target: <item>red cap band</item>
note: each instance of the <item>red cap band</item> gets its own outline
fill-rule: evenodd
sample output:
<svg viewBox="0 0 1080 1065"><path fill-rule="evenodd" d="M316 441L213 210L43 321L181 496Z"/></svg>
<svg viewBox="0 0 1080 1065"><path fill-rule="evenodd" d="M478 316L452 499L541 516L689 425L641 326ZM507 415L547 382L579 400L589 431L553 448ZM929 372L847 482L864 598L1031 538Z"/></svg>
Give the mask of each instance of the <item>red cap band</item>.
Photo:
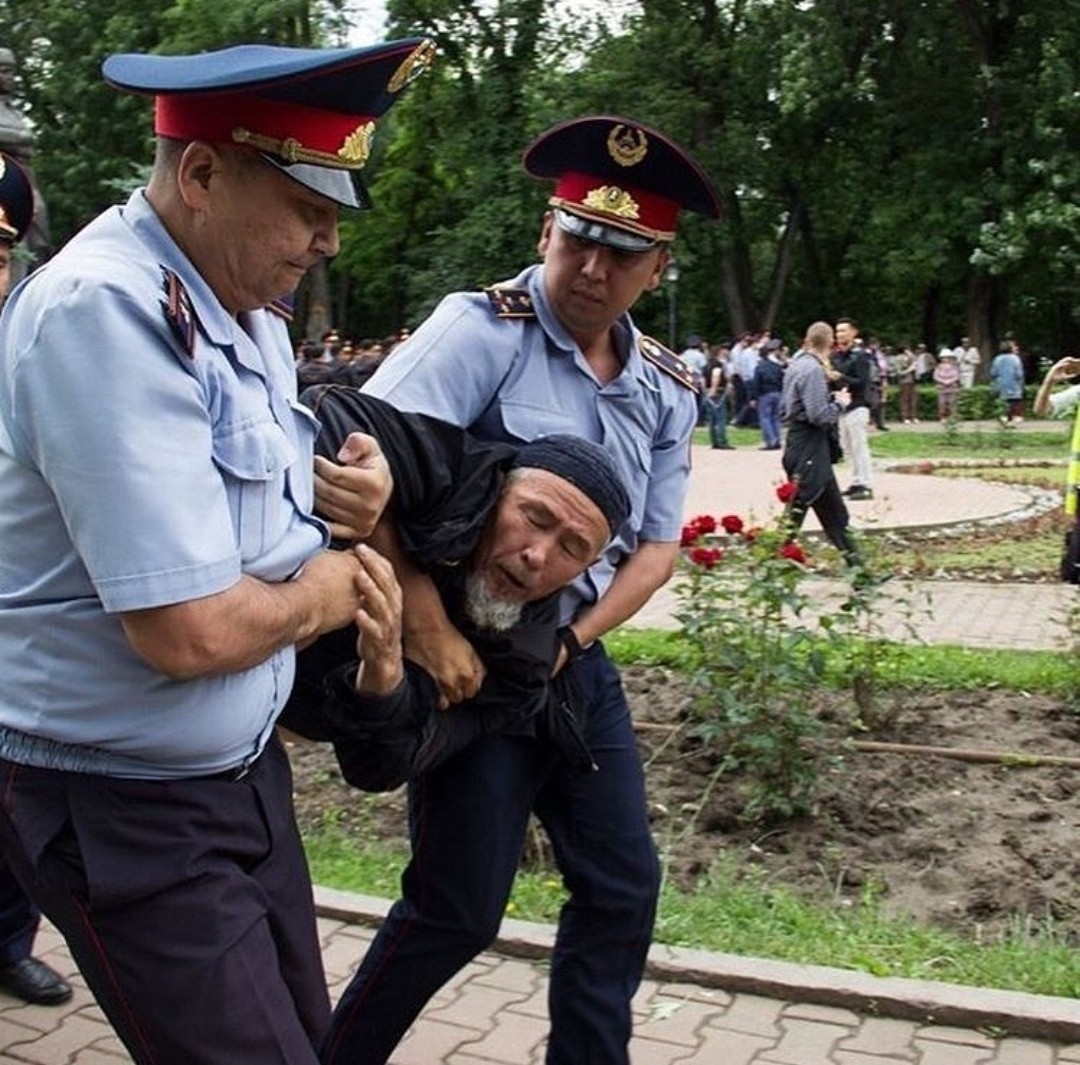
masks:
<svg viewBox="0 0 1080 1065"><path fill-rule="evenodd" d="M307 152L340 158L338 165L360 167L366 159L366 141L362 153L349 143L352 137L375 120L369 117L341 113L246 93L222 93L161 94L155 97L155 134L181 140L203 140L213 143L244 143L246 138L237 136L238 130L300 149L299 159Z"/></svg>
<svg viewBox="0 0 1080 1065"><path fill-rule="evenodd" d="M580 172L570 171L559 175L553 198L576 212L614 226L649 235L661 240L670 240L674 238L680 206L675 201L632 185L613 182Z"/></svg>

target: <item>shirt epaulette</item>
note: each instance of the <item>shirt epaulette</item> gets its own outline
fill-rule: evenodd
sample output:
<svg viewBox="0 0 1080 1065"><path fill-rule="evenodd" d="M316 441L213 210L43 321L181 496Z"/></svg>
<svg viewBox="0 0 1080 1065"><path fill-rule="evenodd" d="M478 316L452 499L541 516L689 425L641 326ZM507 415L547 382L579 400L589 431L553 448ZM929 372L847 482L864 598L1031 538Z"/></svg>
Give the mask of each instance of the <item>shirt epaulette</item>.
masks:
<svg viewBox="0 0 1080 1065"><path fill-rule="evenodd" d="M180 341L184 352L190 358L194 358L196 327L196 320L190 297L179 277L174 271L162 267L165 296L162 305L167 320Z"/></svg>
<svg viewBox="0 0 1080 1065"><path fill-rule="evenodd" d="M294 318L294 310L292 305L289 301L282 299L277 299L266 305L266 310L288 322L292 322Z"/></svg>
<svg viewBox="0 0 1080 1065"><path fill-rule="evenodd" d="M484 289L496 317L504 319L534 319L536 315L531 296L527 290L493 286Z"/></svg>
<svg viewBox="0 0 1080 1065"><path fill-rule="evenodd" d="M675 379L685 387L696 393L698 389L694 382L690 369L677 354L654 339L644 335L639 338L639 346L642 356L662 371Z"/></svg>

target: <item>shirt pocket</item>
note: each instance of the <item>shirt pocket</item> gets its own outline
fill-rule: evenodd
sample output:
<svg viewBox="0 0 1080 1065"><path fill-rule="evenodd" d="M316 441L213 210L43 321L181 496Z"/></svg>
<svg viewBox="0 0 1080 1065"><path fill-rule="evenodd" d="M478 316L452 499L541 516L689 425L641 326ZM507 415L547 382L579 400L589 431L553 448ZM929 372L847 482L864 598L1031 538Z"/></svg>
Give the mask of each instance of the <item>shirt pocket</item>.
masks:
<svg viewBox="0 0 1080 1065"><path fill-rule="evenodd" d="M284 431L274 421L258 421L222 427L213 440L213 459L223 478L238 548L244 564L256 560L279 539L282 524L288 520L292 509L284 505L286 471L296 458L295 448Z"/></svg>

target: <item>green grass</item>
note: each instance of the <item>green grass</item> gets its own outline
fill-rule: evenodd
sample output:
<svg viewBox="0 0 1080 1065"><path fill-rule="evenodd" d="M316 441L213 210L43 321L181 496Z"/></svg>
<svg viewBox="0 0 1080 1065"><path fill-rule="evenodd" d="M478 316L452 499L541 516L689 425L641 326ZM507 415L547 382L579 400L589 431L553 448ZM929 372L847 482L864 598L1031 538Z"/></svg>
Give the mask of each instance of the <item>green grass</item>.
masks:
<svg viewBox="0 0 1080 1065"><path fill-rule="evenodd" d="M662 893L655 936L657 943L863 971L873 975L924 979L1067 997L1080 996L1080 971L1075 963L1075 947L1055 931L1053 922L1019 924L997 941L976 941L884 913L871 889L856 904L839 898L810 904L783 887L769 883L753 869L739 873L731 864L718 864L691 894L666 885ZM360 848L336 826L329 825L304 837L314 880L322 885L382 897L397 897L399 875L407 860L406 850L371 842ZM554 924L566 896L556 873L521 871L506 910L508 917Z"/></svg>
<svg viewBox="0 0 1080 1065"><path fill-rule="evenodd" d="M1047 422L1044 429L982 429L963 423L952 433L940 429L918 432L893 425L888 433L872 432L870 436L871 453L875 458L891 461L934 458L987 460L1027 458L1061 460L1067 456L1071 425ZM758 429L729 428L729 441L737 447L751 449L760 446L761 437ZM697 429L694 436L694 442L708 447L708 430Z"/></svg>

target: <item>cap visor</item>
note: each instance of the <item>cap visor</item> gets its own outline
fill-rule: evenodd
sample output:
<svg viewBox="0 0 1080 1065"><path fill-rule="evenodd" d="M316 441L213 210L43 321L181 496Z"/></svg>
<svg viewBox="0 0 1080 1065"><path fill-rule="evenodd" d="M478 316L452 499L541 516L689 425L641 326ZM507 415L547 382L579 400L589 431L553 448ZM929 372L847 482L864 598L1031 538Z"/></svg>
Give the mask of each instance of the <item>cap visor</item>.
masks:
<svg viewBox="0 0 1080 1065"><path fill-rule="evenodd" d="M287 164L271 154L259 153L263 159L303 186L346 208L369 210L373 206L370 197L357 171L339 169L304 163Z"/></svg>
<svg viewBox="0 0 1080 1065"><path fill-rule="evenodd" d="M631 252L644 252L656 248L661 242L655 239L576 215L563 208L555 208L553 214L556 222L561 230L580 239Z"/></svg>

